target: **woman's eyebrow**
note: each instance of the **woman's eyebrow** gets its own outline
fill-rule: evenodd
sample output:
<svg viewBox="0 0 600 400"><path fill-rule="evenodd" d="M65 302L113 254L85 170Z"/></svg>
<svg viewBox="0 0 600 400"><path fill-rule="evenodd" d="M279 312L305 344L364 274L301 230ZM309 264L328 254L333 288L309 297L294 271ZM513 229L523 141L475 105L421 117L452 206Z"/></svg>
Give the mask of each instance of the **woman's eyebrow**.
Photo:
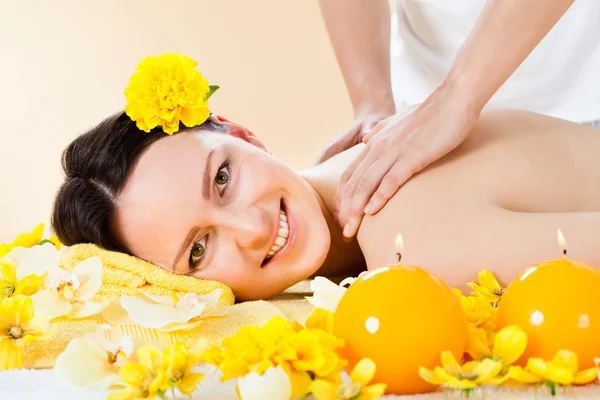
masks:
<svg viewBox="0 0 600 400"><path fill-rule="evenodd" d="M203 182L202 195L205 200L209 200L211 191L210 189L211 187L210 182L211 178L210 173L210 163L215 150L213 149L212 148L207 157L206 162L203 178Z"/></svg>
<svg viewBox="0 0 600 400"><path fill-rule="evenodd" d="M174 274L176 272L177 264L179 260L185 251L191 244L192 240L196 237L198 229L198 227L192 227L182 242L182 244L172 264L171 270Z"/></svg>

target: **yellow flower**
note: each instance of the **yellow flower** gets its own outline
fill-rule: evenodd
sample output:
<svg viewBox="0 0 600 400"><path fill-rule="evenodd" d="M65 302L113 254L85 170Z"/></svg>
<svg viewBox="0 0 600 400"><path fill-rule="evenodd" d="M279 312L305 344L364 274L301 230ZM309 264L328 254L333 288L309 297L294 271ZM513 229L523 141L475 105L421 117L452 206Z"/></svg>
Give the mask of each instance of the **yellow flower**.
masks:
<svg viewBox="0 0 600 400"><path fill-rule="evenodd" d="M201 124L207 120L210 115L207 103L208 99L219 86L210 86L200 72L196 70L197 62L184 55L175 53L158 56L150 56L141 61L136 68L137 72L131 77L129 85L125 90L127 101L125 109L128 116L136 122L138 128L148 133L159 125L165 133L172 134L178 131L181 122L188 127L193 127Z"/></svg>
<svg viewBox="0 0 600 400"><path fill-rule="evenodd" d="M120 392L109 394L108 400L131 400L143 398L148 398L152 399L160 395L170 388L169 381L169 376L167 376L163 363L163 355L161 351L155 347L147 344L136 352L139 362L128 361L119 369L119 375L123 382L127 387Z"/></svg>
<svg viewBox="0 0 600 400"><path fill-rule="evenodd" d="M57 236L53 235L48 238L48 242L52 243L56 248L58 250L60 250L62 246L62 244L58 238Z"/></svg>
<svg viewBox="0 0 600 400"><path fill-rule="evenodd" d="M221 346L213 347L204 353L201 360L214 364L223 372L222 381L240 377L255 371L259 376L271 368L281 366L288 375L292 388L292 394L293 398L302 397L310 391L311 376L318 377L324 377L337 373L342 370L346 363L337 353L344 343L332 334L320 329L309 329L303 328L298 324L290 322L280 317L274 317L262 327L244 326L234 335L223 340Z"/></svg>
<svg viewBox="0 0 600 400"><path fill-rule="evenodd" d="M23 347L35 341L48 340L51 336L49 329L49 319L41 314L34 314L34 309L32 299L19 294L17 296L4 298L0 303L0 370L21 368L22 362L22 351Z"/></svg>
<svg viewBox="0 0 600 400"><path fill-rule="evenodd" d="M46 289L37 293L32 296L36 309L40 310L47 314L53 319L65 315L71 318L83 318L98 314L107 306L108 301L94 301L90 298L97 293L101 286L102 262L98 257L91 257L79 263L71 272L58 268L50 270L46 283Z"/></svg>
<svg viewBox="0 0 600 400"><path fill-rule="evenodd" d="M497 309L492 306L490 302L482 298L475 296L464 296L459 289L452 289L453 293L458 297L464 314L468 322L468 330L467 343L465 352L475 359L490 353L490 348L494 341Z"/></svg>
<svg viewBox="0 0 600 400"><path fill-rule="evenodd" d="M190 353L186 346L178 342L164 349L164 355L166 374L170 385L179 389L181 393L189 395L195 391L199 382L204 378L203 374L191 372L191 368L196 364L198 360L194 355Z"/></svg>
<svg viewBox="0 0 600 400"><path fill-rule="evenodd" d="M500 330L496 335L491 356L500 361L506 366L515 362L524 352L527 346L527 334L519 327L515 325L511 325Z"/></svg>
<svg viewBox="0 0 600 400"><path fill-rule="evenodd" d="M317 400L375 400L380 398L384 393L386 389L386 384L381 383L368 386L375 374L376 368L375 363L369 359L364 358L355 365L349 377L346 375L342 375L342 384L340 385L327 380L317 379L312 382L311 389L314 396Z"/></svg>
<svg viewBox="0 0 600 400"><path fill-rule="evenodd" d="M17 280L17 272L13 263L7 259L0 259L0 266L3 279L0 279L0 299L23 294L21 295L29 296L39 291L41 286L41 281L42 279L39 275L33 274L26 276L20 280Z"/></svg>
<svg viewBox="0 0 600 400"><path fill-rule="evenodd" d="M467 341L465 349L465 353L469 354L473 359L478 359L485 356L490 354L490 348L487 337L485 329L478 328L471 324L468 324L467 337Z"/></svg>
<svg viewBox="0 0 600 400"><path fill-rule="evenodd" d="M466 284L475 291L470 294L478 296L492 303L497 303L500 299L504 290L500 285L494 275L489 270L486 270L479 272L478 277L479 285L472 282Z"/></svg>
<svg viewBox="0 0 600 400"><path fill-rule="evenodd" d="M442 385L448 388L466 390L472 390L482 385L499 385L508 379L508 375L500 375L503 369L503 365L501 362L488 358L481 361L472 361L460 366L450 351L443 351L441 357L442 367L437 367L432 371L420 366L419 373L421 378L430 383L436 385Z"/></svg>
<svg viewBox="0 0 600 400"><path fill-rule="evenodd" d="M31 231L32 232L19 234L13 241L12 243L0 244L0 258L7 254L16 247L20 247L29 248L34 246L40 243L43 233L44 228L44 224L42 222Z"/></svg>
<svg viewBox="0 0 600 400"><path fill-rule="evenodd" d="M528 361L526 368L516 367L512 367L509 371L510 378L518 382L525 383L530 383L545 382L550 388L553 396L556 394L557 385L587 384L597 379L598 367L593 367L582 371L578 371L578 361L576 353L566 350L559 350L552 360L547 362L539 358L532 357Z"/></svg>
<svg viewBox="0 0 600 400"><path fill-rule="evenodd" d="M321 308L315 308L313 312L306 321L306 328L311 329L319 329L331 333L333 332L333 327L334 313L328 310Z"/></svg>

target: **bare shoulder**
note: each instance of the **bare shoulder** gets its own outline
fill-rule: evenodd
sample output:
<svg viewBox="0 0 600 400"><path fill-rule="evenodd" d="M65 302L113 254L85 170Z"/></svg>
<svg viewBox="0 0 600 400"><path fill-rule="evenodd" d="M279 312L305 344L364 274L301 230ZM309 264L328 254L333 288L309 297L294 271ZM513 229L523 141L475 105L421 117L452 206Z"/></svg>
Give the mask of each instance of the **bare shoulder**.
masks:
<svg viewBox="0 0 600 400"><path fill-rule="evenodd" d="M472 240L490 218L505 210L529 213L595 211L600 208L600 162L597 156L600 151L600 132L591 128L570 122L522 111L504 110L491 110L484 112L473 132L461 146L408 181L378 214L364 218L358 233L358 239L369 269L395 261L395 239L398 234L403 234L405 245L404 261L444 268L443 258L458 260L468 255L464 246L472 246L475 252L479 246ZM562 189L557 191L557 182L561 182Z"/></svg>

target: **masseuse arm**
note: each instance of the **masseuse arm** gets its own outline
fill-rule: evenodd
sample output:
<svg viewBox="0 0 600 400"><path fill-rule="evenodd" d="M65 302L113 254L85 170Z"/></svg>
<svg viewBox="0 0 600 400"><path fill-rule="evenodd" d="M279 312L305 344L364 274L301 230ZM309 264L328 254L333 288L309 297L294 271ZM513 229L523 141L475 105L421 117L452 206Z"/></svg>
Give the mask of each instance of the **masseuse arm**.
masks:
<svg viewBox="0 0 600 400"><path fill-rule="evenodd" d="M355 121L335 140L329 144L319 158L318 163L322 162L356 144L362 140L363 133L374 127L378 122L394 114L395 108L392 93L390 77L390 12L388 0L320 0L322 15L347 88L354 112Z"/></svg>
<svg viewBox="0 0 600 400"><path fill-rule="evenodd" d="M410 177L455 148L466 138L477 120L482 109L492 96L511 75L567 10L574 0L490 0L486 4L474 28L459 51L453 64L443 82L423 103L407 113L397 114L381 122L362 139L368 144L359 157L345 172L340 183L337 202L340 222L344 228L344 236L355 236L365 211L369 215L378 212L385 204ZM353 75L360 76L361 70L368 71L372 60L364 59L362 64L356 61L359 57L348 50L337 55L344 71L354 69ZM332 35L332 40L341 42L344 38L340 35ZM335 48L343 48L342 44L334 44ZM351 83L361 79L345 79ZM339 0L340 4L347 1Z"/></svg>

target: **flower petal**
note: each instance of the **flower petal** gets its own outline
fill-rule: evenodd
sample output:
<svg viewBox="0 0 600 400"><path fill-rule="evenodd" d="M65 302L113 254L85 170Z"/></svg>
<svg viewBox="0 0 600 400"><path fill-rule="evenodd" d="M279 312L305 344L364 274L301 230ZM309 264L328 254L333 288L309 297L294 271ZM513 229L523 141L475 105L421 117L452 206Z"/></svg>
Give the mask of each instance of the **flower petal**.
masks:
<svg viewBox="0 0 600 400"><path fill-rule="evenodd" d="M151 345L146 345L138 350L136 354L139 360L140 364L149 369L154 370L161 367L163 360L163 353L157 348Z"/></svg>
<svg viewBox="0 0 600 400"><path fill-rule="evenodd" d="M573 382L574 376L573 371L563 368L558 367L558 368L554 367L551 365L547 373L546 379L553 382L563 385L569 385Z"/></svg>
<svg viewBox="0 0 600 400"><path fill-rule="evenodd" d="M120 380L118 373L118 368L108 362L107 352L97 343L89 339L82 339L76 338L71 340L62 354L57 359L53 370L61 382L65 385L74 388L84 390L105 390Z"/></svg>
<svg viewBox="0 0 600 400"><path fill-rule="evenodd" d="M361 393L362 393L361 400L376 400L380 398L385 392L387 388L387 384L379 383L362 388Z"/></svg>
<svg viewBox="0 0 600 400"><path fill-rule="evenodd" d="M527 345L527 334L519 327L515 325L511 325L502 329L496 334L493 349L493 355L500 358L506 364L513 364L524 352Z"/></svg>
<svg viewBox="0 0 600 400"><path fill-rule="evenodd" d="M499 374L503 367L502 363L491 359L485 359L478 363L473 372L477 377L476 381L480 383L485 383Z"/></svg>
<svg viewBox="0 0 600 400"><path fill-rule="evenodd" d="M501 287L493 273L488 270L484 270L478 273L478 280L480 284L486 288L492 293L497 290L501 290Z"/></svg>
<svg viewBox="0 0 600 400"><path fill-rule="evenodd" d="M512 379L520 383L529 384L537 383L542 382L543 378L531 373L527 371L521 367L515 366L510 366L508 374L510 379Z"/></svg>
<svg viewBox="0 0 600 400"><path fill-rule="evenodd" d="M17 247L10 251L5 257L11 261L12 261L16 268L17 278L20 279L28 275L35 274L42 276L45 275L50 268L57 267L59 259L58 252L52 243L45 243L45 244L29 248Z"/></svg>
<svg viewBox="0 0 600 400"><path fill-rule="evenodd" d="M323 308L332 312L335 312L340 301L347 289L338 285L326 278L322 277L317 277L311 281L310 286L314 296L306 297L307 300L316 307Z"/></svg>
<svg viewBox="0 0 600 400"><path fill-rule="evenodd" d="M432 371L427 369L423 367L420 367L418 373L421 378L427 382L434 385L441 385L453 378L448 374L441 368L437 367ZM444 373L440 375L439 371L444 371Z"/></svg>
<svg viewBox="0 0 600 400"><path fill-rule="evenodd" d="M178 294L168 295L157 295L151 294L143 290L139 289L138 291L141 295L141 299L146 298L155 303L160 304L171 306L175 306L179 298Z"/></svg>
<svg viewBox="0 0 600 400"><path fill-rule="evenodd" d="M78 278L80 286L77 292L77 300L84 301L90 299L93 295L97 293L100 288L102 283L101 279L102 275L102 260L98 257L91 257L79 263L73 270L73 274Z"/></svg>
<svg viewBox="0 0 600 400"><path fill-rule="evenodd" d="M47 315L52 319L69 314L73 307L70 302L54 295L47 290L43 290L38 292L30 297L33 301L35 312L41 312Z"/></svg>
<svg viewBox="0 0 600 400"><path fill-rule="evenodd" d="M13 295L17 295L21 294L26 296L30 296L36 293L40 290L42 282L42 277L38 275L32 274L26 276L19 281L16 286Z"/></svg>
<svg viewBox="0 0 600 400"><path fill-rule="evenodd" d="M129 316L127 312L121 305L120 301L110 301L106 308L102 312L102 317L108 322L114 325L135 325L136 323Z"/></svg>
<svg viewBox="0 0 600 400"><path fill-rule="evenodd" d="M351 381L358 383L362 386L366 386L373 378L375 374L376 370L376 366L374 362L367 358L363 358L356 364L352 370L350 377Z"/></svg>
<svg viewBox="0 0 600 400"><path fill-rule="evenodd" d="M16 283L17 279L16 268L10 260L6 259L0 259L0 265L3 279L13 284L13 285Z"/></svg>
<svg viewBox="0 0 600 400"><path fill-rule="evenodd" d="M598 369L597 367L593 367L576 373L573 379L573 383L576 384L586 384L591 382L597 379L598 373Z"/></svg>
<svg viewBox="0 0 600 400"><path fill-rule="evenodd" d="M204 378L204 374L189 372L183 378L177 385L177 387L180 391L182 393L187 395L191 395L196 389L198 385Z"/></svg>
<svg viewBox="0 0 600 400"><path fill-rule="evenodd" d="M487 340L487 335L485 330L477 327L472 324L468 324L467 338L467 342L465 352L470 355L474 360L490 353Z"/></svg>
<svg viewBox="0 0 600 400"><path fill-rule="evenodd" d="M326 380L321 379L317 379L312 382L311 387L311 391L314 397L318 400L337 400L338 398L336 394L337 386L330 382Z"/></svg>
<svg viewBox="0 0 600 400"><path fill-rule="evenodd" d="M0 339L0 370L8 370L21 368L23 359L22 351L22 347L18 347L14 345L12 339Z"/></svg>
<svg viewBox="0 0 600 400"><path fill-rule="evenodd" d="M238 379L238 390L241 400L290 400L292 393L290 379L281 366L269 369L261 376L254 372L250 373L245 376Z"/></svg>
<svg viewBox="0 0 600 400"><path fill-rule="evenodd" d="M121 297L121 305L127 312L130 318L140 325L149 328L161 328L171 323L184 323L189 321L193 318L200 316L204 309L204 303L192 309L178 309L172 306L147 302L140 298L123 295Z"/></svg>
<svg viewBox="0 0 600 400"><path fill-rule="evenodd" d="M68 316L72 319L77 319L84 318L95 315L101 313L104 308L106 308L109 303L106 299L101 301L87 301L84 303L78 303L74 305L71 311Z"/></svg>
<svg viewBox="0 0 600 400"><path fill-rule="evenodd" d="M548 366L546 362L545 362L540 358L535 358L531 357L533 358L529 358L527 364L526 369L530 372L540 377L545 378L547 377L548 370Z"/></svg>
<svg viewBox="0 0 600 400"><path fill-rule="evenodd" d="M457 376L461 373L461 368L459 364L452 353L453 352L447 351L443 351L441 354L441 359L442 365L445 371L449 374L453 376Z"/></svg>
<svg viewBox="0 0 600 400"><path fill-rule="evenodd" d="M567 350L559 350L553 359L551 363L552 367L559 368L563 368L572 372L573 374L577 372L578 368L578 361L577 356L574 352Z"/></svg>

